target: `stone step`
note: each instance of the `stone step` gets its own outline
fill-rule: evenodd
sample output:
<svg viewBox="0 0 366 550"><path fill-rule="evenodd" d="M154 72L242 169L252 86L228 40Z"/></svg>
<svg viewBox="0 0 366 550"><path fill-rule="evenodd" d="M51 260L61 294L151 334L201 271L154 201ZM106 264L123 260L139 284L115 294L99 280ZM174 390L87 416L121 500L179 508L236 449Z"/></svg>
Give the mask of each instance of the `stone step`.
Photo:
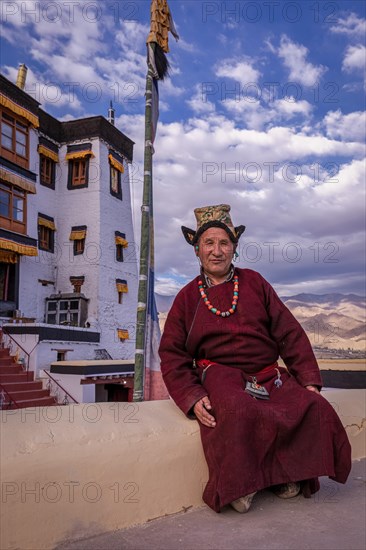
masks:
<svg viewBox="0 0 366 550"><path fill-rule="evenodd" d="M24 391L14 391L10 392L7 390L13 399L19 403L19 402L43 398L46 397L50 397L49 390L45 389L28 390L28 389Z"/></svg>
<svg viewBox="0 0 366 550"><path fill-rule="evenodd" d="M22 366L18 364L12 364L14 365L6 366L0 365L0 375L11 374L23 373L24 372Z"/></svg>
<svg viewBox="0 0 366 550"><path fill-rule="evenodd" d="M0 366L4 365L5 366L10 364L14 364L14 358L11 356L7 356L9 357L4 357L0 358Z"/></svg>
<svg viewBox="0 0 366 550"><path fill-rule="evenodd" d="M20 408L37 407L48 406L52 406L56 405L56 403L53 397L42 397L44 398L32 399L19 401L18 400L16 404L12 403L8 409L7 408L7 404L6 399L3 408L9 410L14 409Z"/></svg>
<svg viewBox="0 0 366 550"><path fill-rule="evenodd" d="M27 372L22 372L14 374L1 374L0 372L0 384L12 383L17 382L22 382L33 381L34 376L34 372L32 371Z"/></svg>
<svg viewBox="0 0 366 550"><path fill-rule="evenodd" d="M4 388L10 393L15 392L19 392L31 390L41 390L43 386L41 381L30 381L28 382L7 382L3 383Z"/></svg>

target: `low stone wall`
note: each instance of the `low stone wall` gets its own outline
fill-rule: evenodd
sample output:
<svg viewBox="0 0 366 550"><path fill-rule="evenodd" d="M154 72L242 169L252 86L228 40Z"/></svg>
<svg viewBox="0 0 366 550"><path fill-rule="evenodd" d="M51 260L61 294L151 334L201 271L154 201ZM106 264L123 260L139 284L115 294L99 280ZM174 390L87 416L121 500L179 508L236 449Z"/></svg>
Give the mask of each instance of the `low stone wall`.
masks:
<svg viewBox="0 0 366 550"><path fill-rule="evenodd" d="M146 522L152 519L202 505L201 496L208 474L201 446L197 421L187 420L170 400L139 403L96 403L5 411L1 412L1 468L2 472L1 549L51 549L64 540L82 538ZM353 448L353 458L366 457L362 418L364 414L365 393L361 390L326 390L323 395L333 404L347 429Z"/></svg>

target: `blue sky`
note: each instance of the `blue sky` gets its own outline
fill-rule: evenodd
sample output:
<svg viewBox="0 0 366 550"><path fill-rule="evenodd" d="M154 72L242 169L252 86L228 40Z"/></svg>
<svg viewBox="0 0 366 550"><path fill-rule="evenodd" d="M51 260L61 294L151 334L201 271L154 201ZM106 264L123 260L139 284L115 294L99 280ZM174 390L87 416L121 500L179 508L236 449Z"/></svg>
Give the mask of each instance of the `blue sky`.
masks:
<svg viewBox="0 0 366 550"><path fill-rule="evenodd" d="M210 2L173 0L169 3L180 38L179 42L170 37L171 78L160 84L160 118L155 146L154 165L155 258L158 293L171 294L197 274L198 266L192 250L184 241L179 226L195 227L193 209L207 204L230 203L235 224L244 224L248 227L240 242L238 265L260 271L281 294L343 292L364 294L365 164L365 3L361 1L274 1ZM5 1L1 2L2 34L1 72L15 82L18 64L24 62L29 68L26 90L51 114L63 120L106 113L111 98L116 109L116 125L136 143L131 181L137 244L139 240L144 125L145 43L149 28L150 2L99 1L51 2L45 1Z"/></svg>

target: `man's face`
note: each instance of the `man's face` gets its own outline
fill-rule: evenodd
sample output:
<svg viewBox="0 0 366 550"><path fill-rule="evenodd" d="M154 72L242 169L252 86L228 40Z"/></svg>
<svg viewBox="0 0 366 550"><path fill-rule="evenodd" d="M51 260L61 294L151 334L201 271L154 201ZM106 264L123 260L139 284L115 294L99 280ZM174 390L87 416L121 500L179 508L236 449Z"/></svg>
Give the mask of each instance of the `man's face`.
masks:
<svg viewBox="0 0 366 550"><path fill-rule="evenodd" d="M198 252L196 252L201 262L203 268L205 272L213 282L218 283L224 281L229 270L235 249L233 243L224 229L212 227L205 231L199 239L198 244Z"/></svg>

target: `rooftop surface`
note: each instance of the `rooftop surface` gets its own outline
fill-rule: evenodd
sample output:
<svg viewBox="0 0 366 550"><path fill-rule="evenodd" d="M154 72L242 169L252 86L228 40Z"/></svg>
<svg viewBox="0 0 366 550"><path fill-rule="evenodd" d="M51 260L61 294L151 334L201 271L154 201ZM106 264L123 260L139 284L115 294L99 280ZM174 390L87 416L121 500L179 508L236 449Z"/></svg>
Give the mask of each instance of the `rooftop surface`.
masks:
<svg viewBox="0 0 366 550"><path fill-rule="evenodd" d="M57 546L55 550L154 550L192 549L209 550L265 550L270 549L293 550L363 550L366 546L366 493L365 489L366 473L366 458L353 462L352 470L346 485L341 485L327 478L321 478L321 490L309 500L301 496L288 500L281 500L269 491L262 491L255 496L252 506L248 514L240 515L228 506L218 515L207 507L197 508L171 516L157 519L136 527L107 533L91 538L70 542Z"/></svg>

